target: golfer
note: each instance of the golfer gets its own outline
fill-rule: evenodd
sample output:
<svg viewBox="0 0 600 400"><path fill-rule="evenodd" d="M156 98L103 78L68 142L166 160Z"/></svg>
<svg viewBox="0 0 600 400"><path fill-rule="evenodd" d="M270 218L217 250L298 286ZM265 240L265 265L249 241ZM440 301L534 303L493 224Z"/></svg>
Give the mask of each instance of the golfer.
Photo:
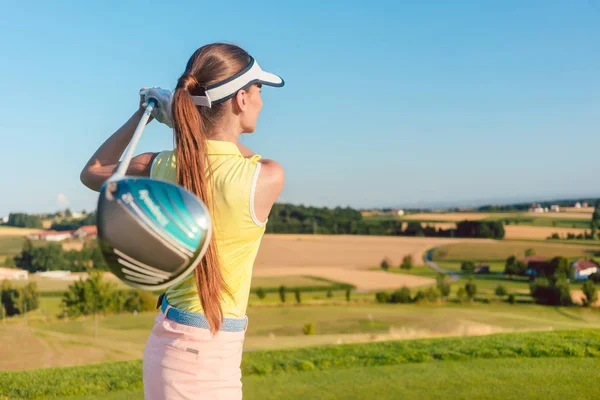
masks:
<svg viewBox="0 0 600 400"><path fill-rule="evenodd" d="M264 159L239 143L240 134L253 133L262 107L261 86L266 85L279 87L285 84L279 76L263 71L255 59L236 45L216 43L203 46L193 53L173 92L158 88L143 90L139 110L97 150L81 173L82 183L97 191L115 171L150 97L159 100L152 117L174 129L175 149L154 153L144 153L133 158L126 175L143 176L178 183L199 197L209 208L213 221L212 239L204 258L190 276L166 290L159 298L159 312L145 347L143 358L143 377L145 400L212 399L242 399L241 368L242 349L248 322L246 315L253 265L264 233L268 215L284 184L284 171L276 161Z"/></svg>

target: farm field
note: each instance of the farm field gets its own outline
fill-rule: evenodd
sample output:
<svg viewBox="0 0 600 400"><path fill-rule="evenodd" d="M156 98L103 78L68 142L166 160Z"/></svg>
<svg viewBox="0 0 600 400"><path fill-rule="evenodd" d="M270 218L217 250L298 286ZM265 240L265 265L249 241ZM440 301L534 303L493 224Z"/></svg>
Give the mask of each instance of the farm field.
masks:
<svg viewBox="0 0 600 400"><path fill-rule="evenodd" d="M461 239L342 235L272 235L264 236L262 247L258 254L253 273L253 277L314 276L353 285L359 290L373 290L383 288L392 288L404 286L415 287L430 285L434 282L428 278L405 275L390 276L382 271L367 270L369 266L378 265L384 257L388 257L393 265L400 265L402 258L410 253L416 264L421 264L424 252L433 247L448 243L489 242L484 239Z"/></svg>
<svg viewBox="0 0 600 400"><path fill-rule="evenodd" d="M250 307L248 313L250 321L245 346L246 351L345 343L355 343L453 336L477 336L503 332L544 331L589 328L600 329L600 313L582 308L556 308L533 305L483 304L410 305L390 304L358 304L342 306L304 306ZM35 322L30 318L27 326L22 318L12 318L0 330L0 371L19 370L130 360L142 357L144 344L153 325L156 312L109 316L98 319L98 337L94 337L94 321L93 317L51 323ZM315 335L303 335L303 327L309 323L315 323Z"/></svg>
<svg viewBox="0 0 600 400"><path fill-rule="evenodd" d="M23 228L7 226L0 226L0 236L18 236L23 237L32 233L38 232L42 230L41 228Z"/></svg>
<svg viewBox="0 0 600 400"><path fill-rule="evenodd" d="M447 244L437 247L432 255L433 261L451 261L472 260L476 262L491 261L505 261L507 257L513 255L522 257L527 249L534 248L536 255L550 258L555 256L574 257L591 257L600 255L600 247L597 245L587 245L573 244L569 245L558 243L508 241L491 241L487 243L461 243Z"/></svg>

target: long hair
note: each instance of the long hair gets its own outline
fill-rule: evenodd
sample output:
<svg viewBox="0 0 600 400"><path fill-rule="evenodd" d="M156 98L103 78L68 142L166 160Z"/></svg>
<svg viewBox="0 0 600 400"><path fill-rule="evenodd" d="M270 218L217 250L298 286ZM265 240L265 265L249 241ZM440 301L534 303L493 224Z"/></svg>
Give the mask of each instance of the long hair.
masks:
<svg viewBox="0 0 600 400"><path fill-rule="evenodd" d="M221 81L241 71L250 60L248 53L235 45L216 43L204 46L195 51L188 61L184 72L179 79L172 100L172 113L175 135L177 183L196 195L199 199L205 203L212 214L214 207L212 196L211 173L206 151L206 141L215 124L223 115L226 102L207 107L196 107L190 95L204 95L204 87ZM221 301L223 295L232 295L225 282L220 267L215 241L215 235L213 234L205 255L194 272L200 300L212 334L216 333L221 327L223 316Z"/></svg>

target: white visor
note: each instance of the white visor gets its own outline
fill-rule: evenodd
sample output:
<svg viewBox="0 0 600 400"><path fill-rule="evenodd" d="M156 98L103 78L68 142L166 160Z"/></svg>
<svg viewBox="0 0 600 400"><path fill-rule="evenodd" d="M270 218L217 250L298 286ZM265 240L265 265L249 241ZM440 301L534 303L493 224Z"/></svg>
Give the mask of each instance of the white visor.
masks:
<svg viewBox="0 0 600 400"><path fill-rule="evenodd" d="M284 82L282 78L274 74L262 70L254 58L250 57L250 62L244 69L231 77L221 82L206 87L205 95L199 96L192 95L193 102L198 106L210 107L214 104L218 104L232 98L240 90L245 89L254 84L261 84L276 87L280 87L284 86Z"/></svg>

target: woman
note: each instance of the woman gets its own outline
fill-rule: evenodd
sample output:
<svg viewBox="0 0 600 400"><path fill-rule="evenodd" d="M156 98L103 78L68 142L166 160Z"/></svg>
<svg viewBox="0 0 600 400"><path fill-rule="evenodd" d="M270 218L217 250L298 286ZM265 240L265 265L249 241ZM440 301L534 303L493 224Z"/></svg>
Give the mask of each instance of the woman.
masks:
<svg viewBox="0 0 600 400"><path fill-rule="evenodd" d="M127 175L143 176L176 182L198 196L209 208L213 221L213 236L205 256L192 275L166 290L159 300L161 310L146 344L143 360L144 399L240 399L242 395L240 362L247 323L246 313L253 265L262 238L269 213L284 184L284 171L278 162L262 158L237 142L241 134L254 132L262 104L261 85L283 86L283 80L275 75L264 72L247 52L237 46L217 43L203 46L191 56L172 96L170 92L154 88L146 91L135 114L103 144L90 159L81 174L81 181L96 192L116 169L144 110L143 104L152 96L159 101L154 117L174 129L175 150L141 154L132 159Z"/></svg>

